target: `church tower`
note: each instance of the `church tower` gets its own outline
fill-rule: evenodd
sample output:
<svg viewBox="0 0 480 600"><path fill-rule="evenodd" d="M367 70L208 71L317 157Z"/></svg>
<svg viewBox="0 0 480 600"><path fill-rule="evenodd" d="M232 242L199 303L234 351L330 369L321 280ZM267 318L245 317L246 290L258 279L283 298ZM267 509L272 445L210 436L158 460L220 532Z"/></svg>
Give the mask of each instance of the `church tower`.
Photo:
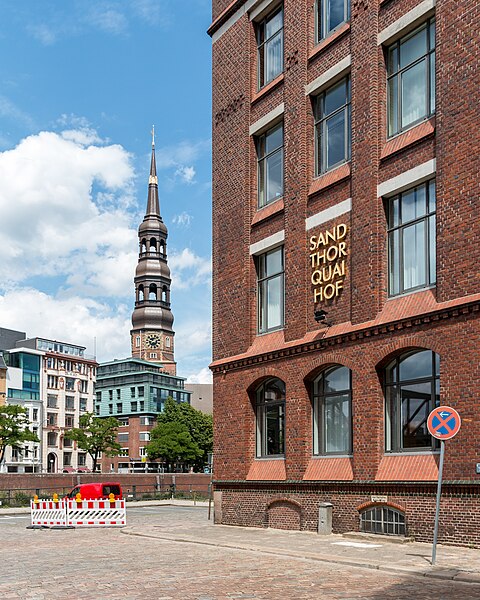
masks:
<svg viewBox="0 0 480 600"><path fill-rule="evenodd" d="M160 215L158 188L158 181L156 172L154 131L152 131L152 150L146 214L138 229L139 243L139 257L134 279L135 289L135 306L132 316L131 342L132 356L156 363L161 363L169 374L176 375L176 364L174 358L174 338L173 323L174 319L170 306L170 291L171 283L170 270L167 263L167 229Z"/></svg>

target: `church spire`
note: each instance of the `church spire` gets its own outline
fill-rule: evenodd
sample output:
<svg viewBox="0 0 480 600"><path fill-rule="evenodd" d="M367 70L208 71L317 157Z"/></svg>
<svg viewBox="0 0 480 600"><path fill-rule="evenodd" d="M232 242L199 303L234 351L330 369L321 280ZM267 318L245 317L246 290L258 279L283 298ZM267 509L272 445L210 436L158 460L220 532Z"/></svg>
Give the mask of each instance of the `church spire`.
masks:
<svg viewBox="0 0 480 600"><path fill-rule="evenodd" d="M148 198L146 214L146 218L151 215L159 217L161 220L158 193L158 180L156 170L155 147L155 136L154 125L152 128L152 149L150 171L149 181Z"/></svg>
<svg viewBox="0 0 480 600"><path fill-rule="evenodd" d="M161 363L166 371L171 374L176 374L176 364L174 358L174 345L173 316L170 303L171 276L167 261L167 229L161 217L159 207L158 184L155 159L155 132L152 128L152 151L148 189L148 194L146 214L138 229L139 243L139 257L134 279L135 287L135 307L132 314L132 328L131 332L132 356L157 363Z"/></svg>

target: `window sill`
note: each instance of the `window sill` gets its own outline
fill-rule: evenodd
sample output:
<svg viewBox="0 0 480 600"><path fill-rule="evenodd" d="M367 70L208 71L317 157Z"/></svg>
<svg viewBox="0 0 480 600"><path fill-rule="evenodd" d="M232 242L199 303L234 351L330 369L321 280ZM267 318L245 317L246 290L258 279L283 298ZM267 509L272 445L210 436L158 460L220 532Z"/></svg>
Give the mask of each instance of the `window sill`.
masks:
<svg viewBox="0 0 480 600"><path fill-rule="evenodd" d="M431 450L427 450L422 452L414 451L408 453L392 454L386 454L381 458L375 478L375 481L434 481L438 480L438 472L437 455Z"/></svg>
<svg viewBox="0 0 480 600"><path fill-rule="evenodd" d="M308 464L303 477L304 481L353 481L352 456L329 455L331 456L321 455L323 456L315 456L311 457Z"/></svg>
<svg viewBox="0 0 480 600"><path fill-rule="evenodd" d="M381 153L380 159L383 160L389 157L423 139L435 133L435 117L432 117L427 120L419 124L414 126L410 129L397 135L386 142Z"/></svg>
<svg viewBox="0 0 480 600"><path fill-rule="evenodd" d="M250 466L249 471L246 477L246 480L255 481L286 481L286 463L284 457L279 457L277 458L255 458Z"/></svg>
<svg viewBox="0 0 480 600"><path fill-rule="evenodd" d="M284 208L284 201L283 197L259 209L256 213L252 221L251 225L253 226L266 220L279 213L283 212Z"/></svg>
<svg viewBox="0 0 480 600"><path fill-rule="evenodd" d="M347 162L323 174L315 179L311 185L308 192L308 196L312 196L341 181L350 177L351 171L350 162Z"/></svg>
<svg viewBox="0 0 480 600"><path fill-rule="evenodd" d="M345 34L350 31L350 22L346 22L337 29L330 33L327 37L323 39L317 44L315 46L309 54L307 59L310 61L316 57L333 44L340 38Z"/></svg>
<svg viewBox="0 0 480 600"><path fill-rule="evenodd" d="M262 98L279 85L284 82L284 74L283 72L273 80L266 85L260 90L253 94L251 101L252 104L256 102Z"/></svg>

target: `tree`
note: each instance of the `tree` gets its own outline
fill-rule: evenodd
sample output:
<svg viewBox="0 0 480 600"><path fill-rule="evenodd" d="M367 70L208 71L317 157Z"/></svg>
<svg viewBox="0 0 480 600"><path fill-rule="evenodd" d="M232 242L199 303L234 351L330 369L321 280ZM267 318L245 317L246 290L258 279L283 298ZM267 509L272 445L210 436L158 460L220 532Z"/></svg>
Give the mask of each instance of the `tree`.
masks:
<svg viewBox="0 0 480 600"><path fill-rule="evenodd" d="M39 442L38 437L28 428L29 422L26 409L18 405L5 405L0 407L0 465L3 463L7 447L11 447L21 450L25 442Z"/></svg>
<svg viewBox="0 0 480 600"><path fill-rule="evenodd" d="M92 413L84 413L79 420L80 428L74 428L65 432L64 437L76 441L79 448L87 452L93 458L93 470L95 472L99 455L101 452L108 456L117 456L121 449L121 445L117 441L117 430L120 422L114 417L99 418Z"/></svg>
<svg viewBox="0 0 480 600"><path fill-rule="evenodd" d="M192 464L203 454L191 436L186 426L178 422L166 422L158 424L151 432L151 440L147 447L147 454L150 459L160 458L172 470L173 464L176 463Z"/></svg>
<svg viewBox="0 0 480 600"><path fill-rule="evenodd" d="M193 465L198 469L202 469L208 460L208 453L212 452L213 446L213 421L212 416L197 410L187 403L177 403L170 396L165 403L164 410L157 418L157 425L167 423L180 423L186 427L192 439L197 445L200 451L199 455Z"/></svg>

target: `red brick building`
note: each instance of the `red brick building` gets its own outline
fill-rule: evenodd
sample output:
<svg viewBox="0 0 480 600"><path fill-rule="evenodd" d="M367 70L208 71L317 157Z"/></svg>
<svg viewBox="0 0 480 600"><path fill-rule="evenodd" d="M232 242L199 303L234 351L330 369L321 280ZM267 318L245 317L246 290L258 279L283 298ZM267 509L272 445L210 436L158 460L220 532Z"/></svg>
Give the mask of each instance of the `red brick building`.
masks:
<svg viewBox="0 0 480 600"><path fill-rule="evenodd" d="M428 414L438 404L456 407L463 420L460 432L446 446L439 540L448 543L480 543L480 522L471 516L480 512L480 463L479 304L479 130L478 125L480 4L468 0L213 0L213 21L209 30L213 43L213 351L215 444L214 459L216 519L219 523L317 530L320 503L333 504L333 531L359 530L412 536L423 541L432 540L440 447L425 428Z"/></svg>

